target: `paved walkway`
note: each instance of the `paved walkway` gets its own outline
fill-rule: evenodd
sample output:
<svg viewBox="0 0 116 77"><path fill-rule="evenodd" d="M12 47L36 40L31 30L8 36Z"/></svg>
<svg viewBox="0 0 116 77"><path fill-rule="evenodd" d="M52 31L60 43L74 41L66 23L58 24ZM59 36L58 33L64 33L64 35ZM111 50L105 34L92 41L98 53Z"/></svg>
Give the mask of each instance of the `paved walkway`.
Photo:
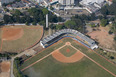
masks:
<svg viewBox="0 0 116 77"><path fill-rule="evenodd" d="M40 46L40 43L37 44L37 45L27 50L26 50L23 52L11 58L11 66L10 77L15 77L13 73L13 66L14 60L16 57L20 57L30 52L27 51L31 50L35 51L32 49L34 49L39 46Z"/></svg>

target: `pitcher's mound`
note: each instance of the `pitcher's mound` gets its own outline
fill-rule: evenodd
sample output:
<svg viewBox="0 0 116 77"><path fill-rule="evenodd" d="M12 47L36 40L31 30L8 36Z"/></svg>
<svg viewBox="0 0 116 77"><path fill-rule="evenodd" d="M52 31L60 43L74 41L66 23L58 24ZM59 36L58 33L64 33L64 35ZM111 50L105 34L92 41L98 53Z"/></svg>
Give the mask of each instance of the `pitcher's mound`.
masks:
<svg viewBox="0 0 116 77"><path fill-rule="evenodd" d="M3 29L2 40L16 40L22 37L24 32L22 28L3 28L2 31Z"/></svg>

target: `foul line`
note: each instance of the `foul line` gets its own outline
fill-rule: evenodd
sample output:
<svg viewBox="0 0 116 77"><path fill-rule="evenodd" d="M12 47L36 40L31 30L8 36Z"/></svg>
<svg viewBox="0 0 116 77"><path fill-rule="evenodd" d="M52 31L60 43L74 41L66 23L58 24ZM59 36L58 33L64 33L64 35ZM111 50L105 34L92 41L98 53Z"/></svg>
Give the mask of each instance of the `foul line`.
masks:
<svg viewBox="0 0 116 77"><path fill-rule="evenodd" d="M23 71L32 66L39 62L48 57L54 52L57 50L58 50L66 46L66 44L62 46L49 54L45 56L37 61L33 63L21 70L22 71ZM101 65L91 58L89 57L85 54L81 52L84 56L93 62L106 71L115 77L116 77L116 75ZM70 44L71 47L78 51L80 51L78 49L71 45Z"/></svg>
<svg viewBox="0 0 116 77"><path fill-rule="evenodd" d="M2 38L3 32L2 28L1 31L2 29L1 34L1 41L0 52L2 51L3 42Z"/></svg>
<svg viewBox="0 0 116 77"><path fill-rule="evenodd" d="M96 64L103 69L108 72L115 77L116 77L116 75L101 65L91 58L89 57L85 54L81 52L83 55ZM70 46L72 47L77 50L78 50L78 49L71 45Z"/></svg>
<svg viewBox="0 0 116 77"><path fill-rule="evenodd" d="M37 61L33 63L21 70L22 71L23 71L37 63L50 56L52 53L51 53L47 55Z"/></svg>
<svg viewBox="0 0 116 77"><path fill-rule="evenodd" d="M90 60L106 71L109 72L112 75L116 77L116 75L101 65L94 60L83 53L81 52L86 57ZM21 70L21 71L24 71L26 69L37 63L37 62L40 62L42 60L48 57L48 56L50 56L53 52L52 52L51 53L35 62L34 63L24 68L24 69ZM105 60L113 64L110 60L107 59L104 57L95 52L95 51L92 50L95 53L99 56L105 59ZM79 50L73 46L71 45L74 49ZM55 50L57 50L60 49L61 47ZM65 45L61 46L64 47ZM33 57L36 56L34 55ZM82 45L82 44L80 43ZM77 41L76 41L77 42ZM78 43L79 43L79 42ZM49 47L48 47L49 48ZM89 48L88 49L89 49ZM90 49L91 50L91 49ZM31 58L32 58L32 57ZM26 61L27 61L27 60Z"/></svg>
<svg viewBox="0 0 116 77"><path fill-rule="evenodd" d="M77 41L76 42L78 43L90 50L94 52L96 54L104 59L110 63L114 65L116 65L114 63L103 56L99 54L95 51L85 46Z"/></svg>
<svg viewBox="0 0 116 77"><path fill-rule="evenodd" d="M21 70L22 71L23 71L32 66L39 62L48 57L54 52L57 50L58 50L66 46L67 45L64 45L54 51L50 53L42 58L33 63Z"/></svg>

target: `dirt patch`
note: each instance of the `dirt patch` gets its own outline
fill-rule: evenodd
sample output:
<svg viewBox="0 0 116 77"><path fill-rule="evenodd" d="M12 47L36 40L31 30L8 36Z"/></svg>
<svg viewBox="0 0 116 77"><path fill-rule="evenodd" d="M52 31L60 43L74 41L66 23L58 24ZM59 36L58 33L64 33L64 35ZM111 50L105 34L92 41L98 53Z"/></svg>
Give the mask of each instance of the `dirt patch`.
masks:
<svg viewBox="0 0 116 77"><path fill-rule="evenodd" d="M106 28L100 27L99 30L94 31L90 33L88 33L89 36L93 39L94 39L99 42L99 45L106 48L113 48L114 42L113 43L113 38L114 36L113 35L109 35L108 31L110 31Z"/></svg>
<svg viewBox="0 0 116 77"><path fill-rule="evenodd" d="M84 56L80 51L78 51L73 55L71 57L67 57L65 56L57 50L52 53L53 58L54 58L58 61L65 63L73 63L78 61L82 59Z"/></svg>
<svg viewBox="0 0 116 77"><path fill-rule="evenodd" d="M5 61L0 63L0 68L1 72L0 73L0 77L10 77L10 62L9 61Z"/></svg>
<svg viewBox="0 0 116 77"><path fill-rule="evenodd" d="M24 33L23 29L21 28L3 28L2 31L3 29L2 40L16 40L22 37Z"/></svg>
<svg viewBox="0 0 116 77"><path fill-rule="evenodd" d="M2 62L1 65L1 71L4 72L9 72L10 70L10 62Z"/></svg>

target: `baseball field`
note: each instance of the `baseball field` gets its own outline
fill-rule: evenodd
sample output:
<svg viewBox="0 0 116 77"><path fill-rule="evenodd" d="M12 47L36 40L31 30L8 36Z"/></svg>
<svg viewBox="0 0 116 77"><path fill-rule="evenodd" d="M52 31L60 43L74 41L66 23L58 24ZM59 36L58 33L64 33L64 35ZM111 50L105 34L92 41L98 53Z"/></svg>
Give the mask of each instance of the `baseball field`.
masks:
<svg viewBox="0 0 116 77"><path fill-rule="evenodd" d="M87 48L78 42L74 40L71 38L64 38L51 46L42 50L42 51L28 59L21 65L20 69L23 73L23 74L28 76L29 77L115 77L116 75L116 65L115 65L111 62L105 58L98 54L92 50Z"/></svg>
<svg viewBox="0 0 116 77"><path fill-rule="evenodd" d="M41 38L43 34L43 27L39 26L6 26L2 28L0 28L0 44L1 48L0 52L21 52L21 50L23 50L32 46L38 42L39 42L39 41Z"/></svg>

